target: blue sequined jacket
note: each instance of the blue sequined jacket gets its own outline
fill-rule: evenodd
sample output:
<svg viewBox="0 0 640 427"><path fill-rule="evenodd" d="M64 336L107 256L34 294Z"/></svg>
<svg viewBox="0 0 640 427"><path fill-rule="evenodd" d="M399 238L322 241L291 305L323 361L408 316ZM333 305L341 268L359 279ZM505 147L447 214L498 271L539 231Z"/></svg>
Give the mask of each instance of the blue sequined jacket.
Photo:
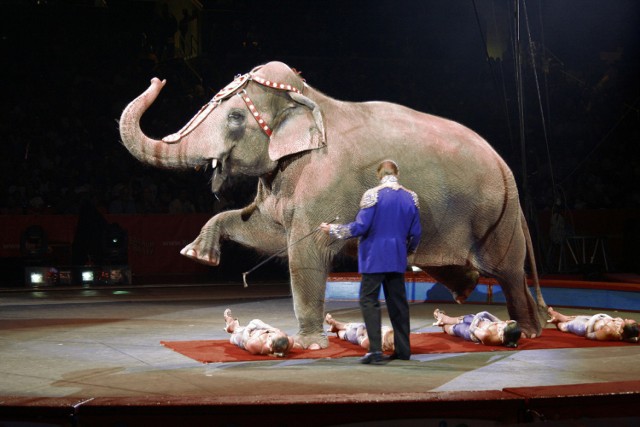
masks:
<svg viewBox="0 0 640 427"><path fill-rule="evenodd" d="M414 192L403 187L398 182L397 177L389 175L383 178L380 185L365 192L360 203L360 209L354 222L347 224L336 224L331 226L330 234L341 239L359 237L358 261L360 273L371 273L404 272L407 266L407 255L416 251L420 240L421 229L418 196Z"/></svg>

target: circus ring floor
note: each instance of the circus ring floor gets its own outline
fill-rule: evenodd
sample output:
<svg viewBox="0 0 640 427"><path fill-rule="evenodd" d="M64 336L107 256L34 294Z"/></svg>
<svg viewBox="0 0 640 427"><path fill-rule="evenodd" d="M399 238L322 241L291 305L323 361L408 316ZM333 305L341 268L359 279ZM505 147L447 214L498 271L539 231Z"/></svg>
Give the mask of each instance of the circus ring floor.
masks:
<svg viewBox="0 0 640 427"><path fill-rule="evenodd" d="M359 365L356 358L285 360L202 364L161 346L160 340L226 339L221 314L229 306L242 321L257 317L290 333L297 332L292 303L287 283L261 283L244 288L238 283L211 285L152 285L112 288L0 290L0 374L0 426L132 426L143 425L272 426L441 426L548 425L617 426L638 425L640 394L640 345L606 348L567 349L413 355L411 361L394 361L384 366ZM600 284L556 281L542 284L546 301L569 314L603 311L637 319L638 283ZM466 305L456 305L440 294L438 285L418 276L407 276L411 306L412 331L439 331L433 324L433 311L437 306L453 316L487 309L502 318L508 318L497 284L482 283ZM358 278L339 276L328 282L326 310L342 320L360 320L359 308L353 294Z"/></svg>

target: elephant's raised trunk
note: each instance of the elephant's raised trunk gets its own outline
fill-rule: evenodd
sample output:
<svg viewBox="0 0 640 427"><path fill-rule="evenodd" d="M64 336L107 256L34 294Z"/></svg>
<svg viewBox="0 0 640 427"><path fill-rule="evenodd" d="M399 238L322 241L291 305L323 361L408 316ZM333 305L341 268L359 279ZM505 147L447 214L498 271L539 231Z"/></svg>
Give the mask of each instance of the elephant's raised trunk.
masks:
<svg viewBox="0 0 640 427"><path fill-rule="evenodd" d="M161 81L157 78L153 78L148 89L134 100L124 109L119 122L120 135L123 143L130 153L142 162L158 167L176 169L181 169L200 166L208 162L197 149L195 141L190 141L186 137L174 143L169 143L151 138L144 134L140 126L140 118L156 99L166 82L165 80Z"/></svg>

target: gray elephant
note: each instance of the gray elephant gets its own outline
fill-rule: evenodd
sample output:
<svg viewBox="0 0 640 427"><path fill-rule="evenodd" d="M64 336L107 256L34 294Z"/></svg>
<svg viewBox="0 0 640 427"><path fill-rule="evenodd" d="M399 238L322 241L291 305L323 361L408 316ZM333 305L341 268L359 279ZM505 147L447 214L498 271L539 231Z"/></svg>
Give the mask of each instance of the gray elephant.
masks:
<svg viewBox="0 0 640 427"><path fill-rule="evenodd" d="M259 177L256 199L246 208L218 213L204 225L198 237L181 251L183 255L208 265L219 265L222 239L229 239L267 254L274 254L286 246L294 308L299 325L296 341L306 348L326 347L329 343L323 331L324 298L327 278L334 257L341 252L355 254L356 241L336 241L322 233L313 233L321 223L339 217L341 223L352 221L358 210L359 200L366 189L376 186L375 168L382 159L392 158L400 165L400 181L419 195L423 235L414 263L450 289L456 301L463 302L476 286L480 275L495 277L504 292L510 317L518 321L527 337L536 337L542 332L539 311L545 306L539 287L530 235L519 201L518 191L511 169L486 141L469 129L455 122L387 102L343 102L327 96L307 84L295 70L280 62L270 62L240 76L214 96L180 131L161 140L150 139L140 128L140 118L158 96L165 82L154 78L149 88L125 108L120 120L120 133L124 145L140 161L162 168L198 168L209 164L213 169L212 191L217 192L227 176L242 174ZM537 303L527 287L525 269L527 254L536 289Z"/></svg>

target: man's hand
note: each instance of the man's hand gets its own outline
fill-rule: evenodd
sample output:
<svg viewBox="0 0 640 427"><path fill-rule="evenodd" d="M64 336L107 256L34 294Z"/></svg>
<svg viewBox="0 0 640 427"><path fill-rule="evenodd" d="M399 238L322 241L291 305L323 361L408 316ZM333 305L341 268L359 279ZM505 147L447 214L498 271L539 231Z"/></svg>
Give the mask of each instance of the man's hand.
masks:
<svg viewBox="0 0 640 427"><path fill-rule="evenodd" d="M330 224L329 224L325 222L321 223L319 228L324 232L327 234L331 233L330 232Z"/></svg>

